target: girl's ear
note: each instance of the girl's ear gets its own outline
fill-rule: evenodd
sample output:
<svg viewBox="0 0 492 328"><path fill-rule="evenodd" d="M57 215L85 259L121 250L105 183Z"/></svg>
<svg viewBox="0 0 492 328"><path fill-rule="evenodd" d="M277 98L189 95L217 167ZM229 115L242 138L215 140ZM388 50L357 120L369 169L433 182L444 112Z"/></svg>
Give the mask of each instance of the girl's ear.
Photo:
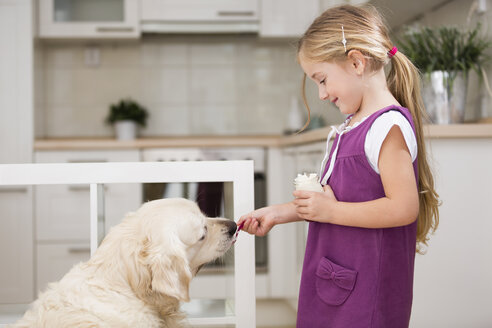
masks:
<svg viewBox="0 0 492 328"><path fill-rule="evenodd" d="M363 54L358 50L350 50L347 56L351 67L355 72L356 74L360 76L364 73L367 61Z"/></svg>

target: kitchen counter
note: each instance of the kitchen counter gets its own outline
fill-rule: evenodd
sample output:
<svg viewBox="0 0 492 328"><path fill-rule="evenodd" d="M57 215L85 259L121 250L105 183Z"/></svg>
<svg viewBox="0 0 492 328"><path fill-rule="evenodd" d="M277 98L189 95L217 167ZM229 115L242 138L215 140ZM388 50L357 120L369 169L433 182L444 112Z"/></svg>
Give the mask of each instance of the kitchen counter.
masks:
<svg viewBox="0 0 492 328"><path fill-rule="evenodd" d="M34 143L34 150L78 150L117 149L171 148L194 147L280 147L291 146L320 141L324 141L330 130L330 126L318 129L304 132L299 134L286 136L276 135L234 136L181 136L146 138L141 138L130 141L119 141L113 138L65 138L37 139ZM484 124L435 125L425 125L424 130L427 138L492 138L492 124L486 123Z"/></svg>
<svg viewBox="0 0 492 328"><path fill-rule="evenodd" d="M63 138L39 139L34 142L34 150L84 150L115 149L133 149L156 148L174 148L197 147L270 147L279 145L280 136L276 135L272 135L258 136L179 136L144 138L128 141L120 141L113 138Z"/></svg>

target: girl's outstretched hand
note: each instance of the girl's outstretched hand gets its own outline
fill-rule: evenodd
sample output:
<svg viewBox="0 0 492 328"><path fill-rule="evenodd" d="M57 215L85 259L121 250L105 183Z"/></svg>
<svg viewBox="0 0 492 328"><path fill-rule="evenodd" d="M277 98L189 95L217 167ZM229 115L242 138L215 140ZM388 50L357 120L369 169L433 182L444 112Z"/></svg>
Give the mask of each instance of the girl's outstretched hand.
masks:
<svg viewBox="0 0 492 328"><path fill-rule="evenodd" d="M328 185L323 186L324 192L317 192L297 190L292 193L296 198L293 202L296 207L296 212L299 217L305 220L324 222L329 222L332 214L331 208L337 201L337 200L330 186Z"/></svg>
<svg viewBox="0 0 492 328"><path fill-rule="evenodd" d="M265 236L272 228L275 224L276 211L274 206L270 206L261 208L242 216L238 221L237 224L239 226L244 222L243 230L251 234L258 236Z"/></svg>

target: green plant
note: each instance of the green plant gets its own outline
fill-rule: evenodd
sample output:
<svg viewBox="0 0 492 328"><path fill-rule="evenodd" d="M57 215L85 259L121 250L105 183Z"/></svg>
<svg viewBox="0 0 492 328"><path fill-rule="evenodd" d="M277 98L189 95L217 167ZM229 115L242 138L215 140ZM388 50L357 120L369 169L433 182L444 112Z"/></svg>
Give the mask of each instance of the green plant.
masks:
<svg viewBox="0 0 492 328"><path fill-rule="evenodd" d="M480 23L474 29L467 31L463 31L456 27L440 27L436 28L424 27L404 34L398 41L400 49L405 55L409 57L419 70L424 73L429 73L432 71L446 71L452 76L461 70L466 76L471 68L475 70L479 76L483 66L490 58L486 55L486 50L492 45L491 41L480 35L481 29Z"/></svg>
<svg viewBox="0 0 492 328"><path fill-rule="evenodd" d="M131 99L122 99L116 104L111 104L109 113L106 119L106 123L113 124L118 121L125 120L130 120L135 122L145 128L147 122L148 114L147 110L142 106L136 102Z"/></svg>

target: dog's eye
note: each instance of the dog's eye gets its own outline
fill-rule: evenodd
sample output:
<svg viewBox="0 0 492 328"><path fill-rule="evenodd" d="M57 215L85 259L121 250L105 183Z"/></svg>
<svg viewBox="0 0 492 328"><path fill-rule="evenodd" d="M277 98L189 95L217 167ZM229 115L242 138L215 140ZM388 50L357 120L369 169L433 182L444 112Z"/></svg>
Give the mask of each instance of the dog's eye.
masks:
<svg viewBox="0 0 492 328"><path fill-rule="evenodd" d="M199 241L203 241L205 239L208 229L206 225L204 228L205 231L203 235L199 240Z"/></svg>

